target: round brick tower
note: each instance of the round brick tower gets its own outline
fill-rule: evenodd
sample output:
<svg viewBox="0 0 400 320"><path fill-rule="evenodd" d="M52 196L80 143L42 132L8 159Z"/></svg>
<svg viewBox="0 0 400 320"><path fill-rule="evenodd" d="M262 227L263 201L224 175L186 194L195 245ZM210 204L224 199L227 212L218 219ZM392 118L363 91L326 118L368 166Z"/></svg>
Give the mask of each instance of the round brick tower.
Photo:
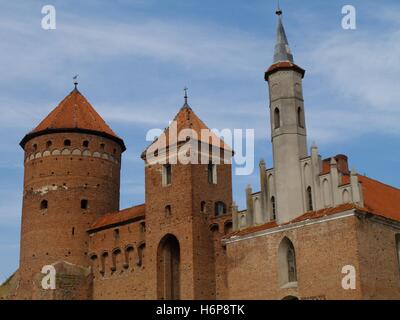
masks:
<svg viewBox="0 0 400 320"><path fill-rule="evenodd" d="M89 266L87 253L89 237L86 231L98 217L107 212L119 210L120 175L121 153L126 150L124 143L109 127L80 92L75 88L37 127L23 138L20 144L25 153L24 190L21 228L20 277L21 296L29 297L29 286L32 286L33 277L41 272L42 267L58 261L63 261L85 267Z"/></svg>

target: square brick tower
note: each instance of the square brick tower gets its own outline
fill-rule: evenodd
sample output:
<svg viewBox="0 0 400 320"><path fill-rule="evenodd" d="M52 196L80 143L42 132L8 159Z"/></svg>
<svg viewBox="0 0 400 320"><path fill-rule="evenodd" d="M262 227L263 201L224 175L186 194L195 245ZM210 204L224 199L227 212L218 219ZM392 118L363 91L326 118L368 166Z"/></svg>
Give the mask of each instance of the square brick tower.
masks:
<svg viewBox="0 0 400 320"><path fill-rule="evenodd" d="M216 269L216 243L212 228L212 221L229 215L232 203L231 163L232 150L207 127L190 108L185 97L185 103L165 132L143 152L142 157L145 162L146 232L146 258L147 271L151 276L148 283L148 299L216 299ZM222 156L229 160L224 163Z"/></svg>

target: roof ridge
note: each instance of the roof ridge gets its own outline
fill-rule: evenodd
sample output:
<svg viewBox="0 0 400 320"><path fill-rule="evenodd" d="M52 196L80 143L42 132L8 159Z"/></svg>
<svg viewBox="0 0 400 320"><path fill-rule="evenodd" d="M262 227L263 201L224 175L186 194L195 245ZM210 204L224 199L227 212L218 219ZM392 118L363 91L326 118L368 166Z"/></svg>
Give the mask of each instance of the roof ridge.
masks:
<svg viewBox="0 0 400 320"><path fill-rule="evenodd" d="M121 213L125 212L132 209L137 208L144 206L145 206L145 203L137 205L135 205L131 207L129 207L122 209L109 212L104 213L101 217L104 217L105 215L109 215Z"/></svg>
<svg viewBox="0 0 400 320"><path fill-rule="evenodd" d="M201 130L208 130L211 137L213 136L221 142L219 145L220 148L228 150L232 150L232 148L226 144L224 140L205 124L204 122L189 105L184 104L179 110L174 117L172 121L163 131L159 136L146 147L142 153L143 160L146 152L153 144L157 142L162 135L166 135L166 147L170 146L169 135L169 131L173 122L176 121L176 126L178 130L177 134L184 129L191 129L197 132L197 139L192 138L192 140L206 143L207 142L202 139ZM188 112L190 115L189 119L184 113ZM214 140L215 139L211 138L211 143L212 145ZM210 143L210 139L209 141L207 143ZM180 141L176 141L177 143Z"/></svg>
<svg viewBox="0 0 400 320"><path fill-rule="evenodd" d="M400 188L398 188L383 182L378 180L365 175L357 174L358 177L359 175L359 177L367 179L380 184L387 187L395 190L396 191L400 192Z"/></svg>

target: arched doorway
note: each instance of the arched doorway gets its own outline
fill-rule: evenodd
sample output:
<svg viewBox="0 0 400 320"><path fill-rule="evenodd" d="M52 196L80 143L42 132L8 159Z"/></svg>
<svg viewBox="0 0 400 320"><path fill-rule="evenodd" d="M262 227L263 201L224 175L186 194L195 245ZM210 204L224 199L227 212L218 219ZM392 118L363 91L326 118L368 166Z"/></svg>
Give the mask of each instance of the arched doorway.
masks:
<svg viewBox="0 0 400 320"><path fill-rule="evenodd" d="M162 238L159 244L157 254L157 263L158 299L165 300L176 300L180 299L180 247L179 242L175 236L170 233Z"/></svg>

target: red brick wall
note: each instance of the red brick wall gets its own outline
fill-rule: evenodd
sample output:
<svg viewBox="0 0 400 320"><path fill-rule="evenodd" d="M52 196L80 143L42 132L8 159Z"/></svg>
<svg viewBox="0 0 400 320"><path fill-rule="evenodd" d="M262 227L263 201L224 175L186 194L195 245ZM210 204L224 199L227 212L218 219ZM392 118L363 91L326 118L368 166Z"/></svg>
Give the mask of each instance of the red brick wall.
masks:
<svg viewBox="0 0 400 320"><path fill-rule="evenodd" d="M93 290L93 299L145 299L147 282L149 277L144 259L146 253L145 244L145 232L141 225L145 221L142 219L128 224L111 227L107 229L91 233L90 236L89 257L90 255L94 279ZM104 257L105 253L108 256Z"/></svg>
<svg viewBox="0 0 400 320"><path fill-rule="evenodd" d="M359 263L360 267L359 271L361 280L362 299L400 299L400 271L397 257L395 235L400 233L400 227L395 224L386 224L375 222L370 218L362 218L358 219L357 228L360 261Z"/></svg>
<svg viewBox="0 0 400 320"><path fill-rule="evenodd" d="M356 290L344 290L341 285L342 278L346 275L341 273L342 267L346 265L353 265L358 271L359 265L358 256L357 233L358 221L356 217L349 217L341 219L334 220L278 232L259 237L231 243L227 245L229 299L279 299L291 295L303 299L361 299L361 287L357 285ZM292 242L296 252L297 275L298 285L294 288L281 288L278 282L278 247L284 237L288 237ZM356 283L360 281L359 273L357 274Z"/></svg>
<svg viewBox="0 0 400 320"><path fill-rule="evenodd" d="M212 233L210 229L210 219L214 214L214 202L219 201L224 201L229 212L231 204L231 165L222 165L218 167L218 184L214 185L208 183L207 172L207 165L187 165L177 164L172 167L172 185L162 187L162 169L161 165L146 166L146 218L147 230L146 235L147 261L149 277L148 285L149 285L147 298L157 298L157 250L161 239L168 234L173 234L178 240L180 244L181 260L181 299L215 299L216 295L215 264L215 247ZM165 205L171 205L171 217L165 217ZM207 205L206 213L201 212L201 201L206 201Z"/></svg>
<svg viewBox="0 0 400 320"><path fill-rule="evenodd" d="M25 169L21 235L20 270L22 287L27 286L27 290L21 289L21 295L29 298L30 293L29 289L32 275L40 271L43 266L61 260L84 266L88 266L88 236L86 231L96 219L101 214L119 209L120 168L121 147L114 141L93 135L74 133L57 133L34 138L26 143L25 150ZM113 156L106 159L99 157L76 155L55 155L43 156L44 151L67 150L73 151L77 149L82 152L87 149L92 153L97 152ZM88 209L81 209L81 199L86 199L90 202ZM40 210L40 204L42 200L48 200L48 209ZM64 148L64 142L68 138L71 142L71 146ZM89 145L88 149L82 146L83 140L89 140ZM31 155L41 154L42 157L31 159ZM49 147L45 144L49 141L53 144ZM101 144L105 145L102 151Z"/></svg>

